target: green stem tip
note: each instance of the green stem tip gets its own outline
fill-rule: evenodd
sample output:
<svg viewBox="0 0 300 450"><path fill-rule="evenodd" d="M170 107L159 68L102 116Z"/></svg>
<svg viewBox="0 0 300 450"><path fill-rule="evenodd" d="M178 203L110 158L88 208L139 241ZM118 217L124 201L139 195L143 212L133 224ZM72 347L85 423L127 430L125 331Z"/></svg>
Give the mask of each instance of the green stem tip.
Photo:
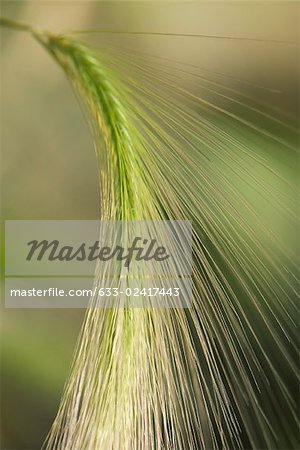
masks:
<svg viewBox="0 0 300 450"><path fill-rule="evenodd" d="M17 21L7 18L0 17L0 26L16 30L25 31L30 32L35 34L37 33L41 33L41 30L39 30L36 28L26 23Z"/></svg>

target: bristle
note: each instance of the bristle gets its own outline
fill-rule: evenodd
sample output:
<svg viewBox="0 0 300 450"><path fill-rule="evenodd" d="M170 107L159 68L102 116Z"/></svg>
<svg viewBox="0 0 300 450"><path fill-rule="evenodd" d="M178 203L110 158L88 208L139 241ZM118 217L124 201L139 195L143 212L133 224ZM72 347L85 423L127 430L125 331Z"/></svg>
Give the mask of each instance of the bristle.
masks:
<svg viewBox="0 0 300 450"><path fill-rule="evenodd" d="M47 46L61 65L88 109L99 155L102 217L112 219L192 219L194 228L194 263L192 308L170 310L125 308L89 309L78 345L73 367L58 414L48 439L48 449L76 448L118 450L173 448L177 449L244 448L245 438L253 448L275 448L278 430L285 429L287 418L292 430L296 426L295 401L281 369L283 364L296 377L298 363L289 350L296 337L296 302L295 283L289 272L293 270L295 259L276 229L271 230L268 225L270 214L280 214L290 221L296 220L291 183L273 165L269 149L275 146L292 157L294 147L275 133L243 118L207 99L207 89L198 83L198 92L187 91L171 72L136 61L137 57L125 62L122 55L101 55L68 38L53 38ZM265 216L251 200L253 195L270 210ZM285 417L280 419L275 413L278 402L285 411ZM284 128L285 123L268 114L268 118ZM251 108L257 115L267 117L263 109ZM296 436L290 433L285 442L295 443ZM222 96L221 86L214 86L212 92ZM123 66L122 79L117 74Z"/></svg>
<svg viewBox="0 0 300 450"><path fill-rule="evenodd" d="M298 222L296 195L298 138L297 128L291 119L242 90L247 81L237 79L238 89L204 75L196 65L184 65L177 61L134 54L122 49L102 48L101 53L69 37L37 31L21 23L17 29L30 30L63 69L85 109L95 141L101 191L100 207L102 220L122 221L149 220L156 231L155 220L189 220L193 222L193 267L191 305L187 308L156 308L150 307L136 308L119 297L113 307L99 307L99 297L92 297L79 338L70 375L66 383L59 410L45 444L47 450L157 450L162 449L191 450L263 448L274 449L297 447L297 400L295 396L299 379L297 249L293 248ZM96 275L95 284L109 287L110 281L100 270ZM222 36L194 35L199 38L218 39ZM169 239L168 246L176 253L174 243ZM273 44L295 44L272 41ZM255 85L262 90L273 89Z"/></svg>

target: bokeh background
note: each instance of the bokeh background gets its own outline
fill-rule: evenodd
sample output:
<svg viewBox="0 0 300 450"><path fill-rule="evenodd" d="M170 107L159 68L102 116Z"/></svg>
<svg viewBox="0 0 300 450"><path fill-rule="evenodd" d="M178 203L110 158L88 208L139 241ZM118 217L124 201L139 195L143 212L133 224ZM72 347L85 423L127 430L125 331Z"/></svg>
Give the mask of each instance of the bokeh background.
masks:
<svg viewBox="0 0 300 450"><path fill-rule="evenodd" d="M99 194L97 169L92 140L86 123L70 86L61 70L29 34L8 30L1 30L1 147L2 155L1 258L3 264L4 250L3 239L4 219L99 219ZM243 37L290 42L297 42L298 2L175 2L27 1L1 1L1 15L33 24L54 31L102 28L116 30L151 31ZM40 449L56 412L84 314L83 310L6 310L1 303L1 450ZM269 103L270 107L278 109L292 119L298 112L298 92L299 66L297 46L254 41L146 36L95 35L91 37L83 36L97 45L126 45L130 50L174 59L201 67L204 74L244 91Z"/></svg>

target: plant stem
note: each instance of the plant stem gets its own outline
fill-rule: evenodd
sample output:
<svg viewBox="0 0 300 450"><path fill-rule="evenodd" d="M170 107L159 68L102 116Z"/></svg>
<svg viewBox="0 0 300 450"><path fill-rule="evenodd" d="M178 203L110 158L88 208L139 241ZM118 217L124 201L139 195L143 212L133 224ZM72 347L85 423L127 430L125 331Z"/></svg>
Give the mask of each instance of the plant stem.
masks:
<svg viewBox="0 0 300 450"><path fill-rule="evenodd" d="M23 22L21 22L6 18L0 18L0 26L16 30L25 31L30 32L34 34L38 34L42 33L42 30L38 30L38 29L30 25Z"/></svg>

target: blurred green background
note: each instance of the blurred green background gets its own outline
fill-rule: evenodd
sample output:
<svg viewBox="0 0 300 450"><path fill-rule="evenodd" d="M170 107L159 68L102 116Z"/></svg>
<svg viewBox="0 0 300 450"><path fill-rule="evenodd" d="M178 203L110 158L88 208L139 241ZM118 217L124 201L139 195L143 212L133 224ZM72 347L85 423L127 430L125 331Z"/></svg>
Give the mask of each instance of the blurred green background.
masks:
<svg viewBox="0 0 300 450"><path fill-rule="evenodd" d="M99 194L96 162L91 136L71 88L60 69L43 49L28 34L1 29L1 145L2 157L1 254L3 263L3 223L7 219L99 219ZM84 313L80 310L6 310L1 304L1 450L39 449L55 415ZM297 2L130 2L62 1L55 2L1 1L1 15L20 20L54 31L97 28L203 34L292 41L297 40ZM97 44L125 44L132 49L201 66L204 71L226 74L226 85L236 86L236 79L248 81L241 85L244 90L288 114L296 115L298 106L298 68L297 47L226 40L196 40L180 37L129 36L125 38L117 36L92 37ZM255 90L254 85L265 86L271 90Z"/></svg>

